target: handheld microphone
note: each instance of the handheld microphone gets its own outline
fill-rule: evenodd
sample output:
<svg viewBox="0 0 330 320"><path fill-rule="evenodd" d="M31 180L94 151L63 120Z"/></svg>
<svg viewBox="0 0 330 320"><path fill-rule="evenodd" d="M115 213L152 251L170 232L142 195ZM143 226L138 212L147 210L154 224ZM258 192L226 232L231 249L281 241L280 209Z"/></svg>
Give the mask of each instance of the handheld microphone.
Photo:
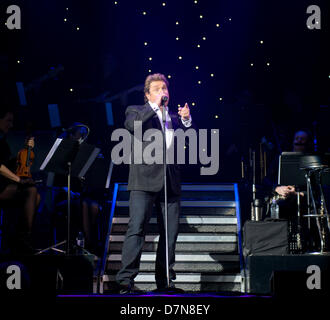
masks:
<svg viewBox="0 0 330 320"><path fill-rule="evenodd" d="M161 104L164 105L167 100L168 102L168 97L167 96L163 96L161 99Z"/></svg>
<svg viewBox="0 0 330 320"><path fill-rule="evenodd" d="M161 105L163 106L162 115L162 120L165 125L166 119L166 115L165 102L168 101L168 97L166 96L162 96L161 101Z"/></svg>

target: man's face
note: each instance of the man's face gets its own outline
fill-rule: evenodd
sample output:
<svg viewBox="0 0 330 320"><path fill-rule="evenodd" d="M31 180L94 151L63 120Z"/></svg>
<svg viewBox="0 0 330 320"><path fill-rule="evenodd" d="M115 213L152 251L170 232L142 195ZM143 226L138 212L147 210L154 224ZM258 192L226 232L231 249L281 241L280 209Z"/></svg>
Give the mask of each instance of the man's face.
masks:
<svg viewBox="0 0 330 320"><path fill-rule="evenodd" d="M157 103L159 107L161 104L161 99L163 96L167 96L169 98L169 94L167 86L165 82L161 80L159 80L151 82L149 90L149 93L146 93L146 96L149 101L153 103ZM165 102L166 107L168 104L169 99Z"/></svg>
<svg viewBox="0 0 330 320"><path fill-rule="evenodd" d="M13 114L10 112L8 112L4 117L0 119L0 130L4 132L6 134L13 126Z"/></svg>
<svg viewBox="0 0 330 320"><path fill-rule="evenodd" d="M296 133L294 137L293 146L294 152L306 152L308 140L308 135L307 133L303 131L300 131Z"/></svg>

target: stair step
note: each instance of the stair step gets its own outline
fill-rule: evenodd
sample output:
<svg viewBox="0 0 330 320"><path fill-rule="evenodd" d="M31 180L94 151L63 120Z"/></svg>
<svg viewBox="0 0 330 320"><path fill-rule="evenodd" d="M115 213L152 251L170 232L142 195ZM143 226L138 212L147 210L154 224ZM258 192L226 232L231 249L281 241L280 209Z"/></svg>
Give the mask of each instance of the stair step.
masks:
<svg viewBox="0 0 330 320"><path fill-rule="evenodd" d="M198 225L180 224L179 227L179 233L193 233L191 232L198 233L232 233L232 234L237 232L237 226L235 225ZM112 226L112 234L126 234L128 227L127 225L117 224L116 224ZM155 224L149 224L146 228L146 233L153 233L157 231L159 232L159 226Z"/></svg>
<svg viewBox="0 0 330 320"><path fill-rule="evenodd" d="M172 281L175 283L200 283L202 282L221 283L225 282L230 283L241 283L242 278L240 274L221 275L215 274L217 275L198 273L188 273L184 274L176 274L176 280ZM134 281L137 284L142 282L147 283L149 282L154 283L155 281L155 275L152 273L139 273L136 277ZM115 275L103 275L103 282L115 282Z"/></svg>
<svg viewBox="0 0 330 320"><path fill-rule="evenodd" d="M203 207L217 208L220 207L231 208L235 208L237 202L233 201L181 201L180 203L181 207L192 207L196 208ZM116 201L116 206L119 207L129 207L129 201Z"/></svg>
<svg viewBox="0 0 330 320"><path fill-rule="evenodd" d="M191 215L196 216L209 216L224 217L229 216L236 217L236 210L235 208L227 207L181 207L181 215L187 216ZM129 216L129 207L124 206L126 207L116 207L115 212L116 217L127 216ZM157 215L156 211L155 207L152 214L154 217Z"/></svg>
<svg viewBox="0 0 330 320"><path fill-rule="evenodd" d="M181 186L181 192L183 193L186 191L207 192L211 191L212 192L216 191L219 192L232 191L233 193L235 189L233 184L187 184L183 183ZM127 184L123 183L119 183L118 186L118 194L121 193L129 192L127 189Z"/></svg>
<svg viewBox="0 0 330 320"><path fill-rule="evenodd" d="M225 207L181 207L181 213L186 216L189 215L203 215L207 216L211 215L219 217L224 216L232 216L236 217L236 210L235 208Z"/></svg>
<svg viewBox="0 0 330 320"><path fill-rule="evenodd" d="M193 232L208 233L237 233L237 218L231 217L215 217L190 216L186 217L180 217L179 233L189 233ZM112 233L115 234L122 233L126 233L128 227L129 217L114 217L112 224ZM156 227L158 231L158 228L157 217L152 217L146 229L146 233L150 233L155 232Z"/></svg>
<svg viewBox="0 0 330 320"><path fill-rule="evenodd" d="M239 261L239 256L237 255L229 255L202 253L197 254L185 253L176 253L175 256L175 261L178 262L226 262L224 261L229 262L227 261L234 262L232 261L237 262ZM140 262L146 262L155 261L156 259L156 253L155 253L149 252L151 253L142 253ZM109 254L108 261L121 261L122 259L122 255L118 253Z"/></svg>
<svg viewBox="0 0 330 320"><path fill-rule="evenodd" d="M193 293L204 292L231 292L231 293L235 292L240 293L241 291L241 283L236 283L224 282L222 283L176 283L176 287L183 290L187 293L189 292ZM145 292L150 292L156 289L155 283L139 283L135 285L135 289L141 290ZM112 292L116 287L114 282L106 282L103 286L105 294L107 291Z"/></svg>
<svg viewBox="0 0 330 320"><path fill-rule="evenodd" d="M193 252L203 252L230 253L237 254L238 247L236 243L176 243L176 251ZM146 242L143 247L143 251L149 252L152 251L157 251L158 244L155 242ZM112 252L122 251L123 242L116 242L118 243L111 242L109 248L111 253Z"/></svg>
<svg viewBox="0 0 330 320"><path fill-rule="evenodd" d="M217 200L225 199L229 199L234 200L234 193L235 189L233 184L229 185L181 185L181 198L183 199L192 197L195 199L205 199L214 198ZM119 185L117 199L123 201L128 200L130 193L127 189L127 185Z"/></svg>
<svg viewBox="0 0 330 320"><path fill-rule="evenodd" d="M225 217L195 216L197 217L192 216L189 216L185 217L180 217L180 221L179 219L180 224L199 225L203 224L214 225L236 225L237 223L237 218L231 217ZM128 224L129 220L129 217L114 217L112 223L115 224ZM155 218L151 218L149 223L152 224L157 224L157 219Z"/></svg>
<svg viewBox="0 0 330 320"><path fill-rule="evenodd" d="M176 253L176 262L174 266L174 270L178 272L182 272L188 270L196 272L239 272L240 267L239 262L239 255L210 254L200 253L199 254L193 253ZM155 267L156 253L149 253L143 252L141 258L140 271L154 271ZM107 267L107 270L111 273L119 271L121 264L122 255L119 253L114 253L109 255Z"/></svg>
<svg viewBox="0 0 330 320"><path fill-rule="evenodd" d="M174 270L177 272L185 272L188 270L192 272L196 272L219 273L223 274L237 272L238 274L240 270L240 266L239 262L215 262L211 263L191 262L178 262L174 264ZM155 262L140 262L139 272L155 272ZM121 262L109 262L106 269L108 274L113 274L118 272L121 268Z"/></svg>
<svg viewBox="0 0 330 320"><path fill-rule="evenodd" d="M216 192L234 191L234 185L232 184L223 184L219 185L215 184L214 185L210 184L204 184L206 185L200 184L182 184L181 189L182 192L189 191L203 192L218 191Z"/></svg>
<svg viewBox="0 0 330 320"><path fill-rule="evenodd" d="M188 263L181 263L179 262L174 264L174 271L179 272L187 272L187 270L194 272L206 272L208 273L213 272L222 273L222 274L226 273L239 272L240 268L239 262L228 262L206 263L200 263L196 262L192 263L186 262ZM139 270L141 272L155 272L155 262L141 262ZM111 262L107 264L107 273L110 274L117 273L121 268L121 262Z"/></svg>
<svg viewBox="0 0 330 320"><path fill-rule="evenodd" d="M197 243L204 242L211 243L226 242L230 242L232 243L237 241L237 236L235 235L218 235L196 234L179 234L177 239L177 243L190 243L199 242ZM110 242L123 242L125 238L125 235L110 235L110 239L109 237ZM145 242L152 242L157 243L159 240L159 235L146 235L145 238Z"/></svg>

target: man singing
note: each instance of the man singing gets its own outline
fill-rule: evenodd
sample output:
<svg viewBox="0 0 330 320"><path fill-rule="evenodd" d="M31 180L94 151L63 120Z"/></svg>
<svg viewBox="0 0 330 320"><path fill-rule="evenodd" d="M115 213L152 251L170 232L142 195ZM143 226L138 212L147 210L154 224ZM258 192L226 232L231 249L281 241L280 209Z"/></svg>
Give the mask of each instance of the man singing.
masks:
<svg viewBox="0 0 330 320"><path fill-rule="evenodd" d="M157 217L160 233L156 259L155 277L157 288L160 291L168 289L166 271L166 243L164 221L164 179L163 164L134 164L133 155L129 173L128 190L130 190L129 211L130 218L122 252L122 266L116 277L119 288L121 294L127 294L133 291L134 279L138 273L143 245L146 232L146 228L151 216L154 203L157 209ZM149 129L156 129L163 130L162 116L163 112L163 103L165 106L166 119L165 126L166 145L167 151L174 142L173 130L178 128L187 129L193 125L188 104L178 110L178 115L170 112L167 107L169 100L168 82L165 76L159 73L150 75L146 78L144 88L146 105L129 106L126 110L125 126L132 134L134 129L134 121L139 121L142 126L142 133ZM180 208L180 196L181 188L179 167L175 164L167 164L168 224L168 253L170 284L170 288L174 288L175 273L173 269L175 258L175 252L176 240L178 235ZM148 142L143 142L143 149L147 146ZM167 97L168 101L164 102L163 97Z"/></svg>

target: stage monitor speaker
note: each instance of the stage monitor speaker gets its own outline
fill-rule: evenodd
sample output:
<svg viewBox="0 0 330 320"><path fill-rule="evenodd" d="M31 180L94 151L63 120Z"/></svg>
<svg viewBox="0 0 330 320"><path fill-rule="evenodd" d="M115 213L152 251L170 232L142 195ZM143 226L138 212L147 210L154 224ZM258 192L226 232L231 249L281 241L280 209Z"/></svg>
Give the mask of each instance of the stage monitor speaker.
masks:
<svg viewBox="0 0 330 320"><path fill-rule="evenodd" d="M270 255L273 254L287 254L289 249L288 232L288 222L285 220L270 220L268 221L246 221L243 228L243 255L246 256L256 254Z"/></svg>
<svg viewBox="0 0 330 320"><path fill-rule="evenodd" d="M248 256L246 260L246 279L245 284L247 293L264 295L269 294L279 297L289 297L292 299L296 296L304 296L308 297L317 296L325 296L330 298L330 254L319 255L309 254L288 254L286 255L256 255Z"/></svg>
<svg viewBox="0 0 330 320"><path fill-rule="evenodd" d="M5 260L0 261L0 266L3 266L0 279L1 293L12 295L33 295L45 297L48 296L54 296L58 294L93 294L93 288L94 255L37 255L37 256L9 257ZM7 270L9 266L18 266L20 275L21 288L18 290L11 290L6 287L9 275Z"/></svg>

